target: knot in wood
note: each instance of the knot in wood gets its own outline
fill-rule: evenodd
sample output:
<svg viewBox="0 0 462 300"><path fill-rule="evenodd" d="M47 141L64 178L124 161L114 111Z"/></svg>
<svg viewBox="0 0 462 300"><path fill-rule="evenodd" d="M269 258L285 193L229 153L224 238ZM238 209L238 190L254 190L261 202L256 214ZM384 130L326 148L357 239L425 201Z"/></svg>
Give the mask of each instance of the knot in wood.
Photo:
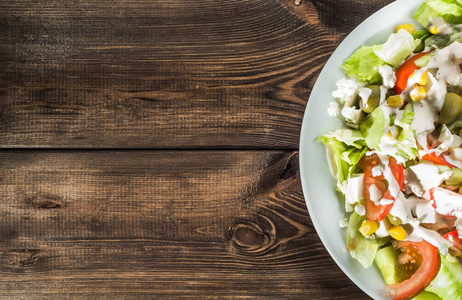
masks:
<svg viewBox="0 0 462 300"><path fill-rule="evenodd" d="M46 200L37 204L37 208L46 209L57 209L62 208L62 204L56 202L54 201Z"/></svg>
<svg viewBox="0 0 462 300"><path fill-rule="evenodd" d="M30 267L35 265L38 259L39 258L35 255L41 250L32 249L32 250L25 249L27 250L18 250L8 251L4 253L4 256L7 264L14 266L21 267Z"/></svg>
<svg viewBox="0 0 462 300"><path fill-rule="evenodd" d="M43 195L35 195L34 197L28 198L25 200L26 204L27 204L33 208L38 209L60 209L64 207L63 201L64 200L57 196Z"/></svg>
<svg viewBox="0 0 462 300"><path fill-rule="evenodd" d="M270 238L264 233L260 226L254 223L242 223L232 226L230 229L230 235L231 239L236 247L245 252L258 253L266 249L270 242Z"/></svg>

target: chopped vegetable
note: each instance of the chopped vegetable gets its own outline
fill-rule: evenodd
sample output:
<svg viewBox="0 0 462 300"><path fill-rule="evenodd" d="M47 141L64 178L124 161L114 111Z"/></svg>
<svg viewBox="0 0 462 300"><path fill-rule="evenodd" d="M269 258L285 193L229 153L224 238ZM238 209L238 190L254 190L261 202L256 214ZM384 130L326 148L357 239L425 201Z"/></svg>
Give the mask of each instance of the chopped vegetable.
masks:
<svg viewBox="0 0 462 300"><path fill-rule="evenodd" d="M401 226L394 226L388 230L392 238L397 239L395 240L401 241L405 239L407 235L405 229Z"/></svg>
<svg viewBox="0 0 462 300"><path fill-rule="evenodd" d="M402 29L403 29L410 33L411 34L413 34L415 31L416 30L414 25L412 24L402 24L397 27L396 32L397 32Z"/></svg>
<svg viewBox="0 0 462 300"><path fill-rule="evenodd" d="M416 60L424 56L427 53L420 53L415 55L406 61L400 66L396 72L397 81L394 90L396 94L401 94L407 86L407 82L412 73L419 68L415 63Z"/></svg>
<svg viewBox="0 0 462 300"><path fill-rule="evenodd" d="M394 248L402 250L403 263L404 267L408 266L408 268L417 268L410 278L400 283L386 286L386 293L395 300L405 299L415 296L425 289L436 276L438 272L440 261L437 248L425 241L419 242L405 242L402 241L394 243ZM420 262L420 266L418 266L418 262Z"/></svg>

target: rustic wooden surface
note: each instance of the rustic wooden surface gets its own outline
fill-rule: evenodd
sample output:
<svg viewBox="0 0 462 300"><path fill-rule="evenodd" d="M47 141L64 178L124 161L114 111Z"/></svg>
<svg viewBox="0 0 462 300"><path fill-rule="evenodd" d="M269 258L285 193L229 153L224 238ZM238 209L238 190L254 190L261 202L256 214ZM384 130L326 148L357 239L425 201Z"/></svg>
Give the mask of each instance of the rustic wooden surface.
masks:
<svg viewBox="0 0 462 300"><path fill-rule="evenodd" d="M191 0L181 1L13 0L0 2L0 289L1 299L105 299L181 298L322 299L369 299L338 268L321 243L310 220L304 201L300 183L297 151L302 118L310 91L324 63L341 40L359 23L392 0Z"/></svg>

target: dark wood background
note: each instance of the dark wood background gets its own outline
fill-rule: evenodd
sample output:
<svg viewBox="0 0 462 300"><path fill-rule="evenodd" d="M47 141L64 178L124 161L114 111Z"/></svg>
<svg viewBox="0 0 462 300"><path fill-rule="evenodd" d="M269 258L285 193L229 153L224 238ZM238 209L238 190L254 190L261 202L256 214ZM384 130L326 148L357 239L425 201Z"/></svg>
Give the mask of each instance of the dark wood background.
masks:
<svg viewBox="0 0 462 300"><path fill-rule="evenodd" d="M310 220L300 185L298 158L299 135L304 112L311 89L324 63L343 38L366 17L392 1L388 0L188 0L181 1L141 0L5 0L0 2L0 296L4 299L143 299L218 298L241 299L369 299L338 268L321 243Z"/></svg>

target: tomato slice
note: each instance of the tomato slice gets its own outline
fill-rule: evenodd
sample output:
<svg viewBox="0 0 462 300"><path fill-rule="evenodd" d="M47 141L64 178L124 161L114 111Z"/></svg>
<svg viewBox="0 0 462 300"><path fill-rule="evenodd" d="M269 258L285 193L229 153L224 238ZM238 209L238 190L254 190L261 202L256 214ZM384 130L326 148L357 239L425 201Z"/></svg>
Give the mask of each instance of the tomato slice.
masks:
<svg viewBox="0 0 462 300"><path fill-rule="evenodd" d="M407 85L407 82L410 76L415 70L419 69L419 67L415 65L415 61L427 53L419 53L410 58L401 65L396 72L396 76L397 80L394 89L395 94L401 94L405 89Z"/></svg>
<svg viewBox="0 0 462 300"><path fill-rule="evenodd" d="M455 248L460 251L462 252L462 240L460 237L459 239L458 233L455 229L454 231L448 232L447 234L443 235L443 238L453 243L454 247Z"/></svg>
<svg viewBox="0 0 462 300"><path fill-rule="evenodd" d="M389 161L389 166L393 174L399 185L401 191L403 189L404 183L404 169L402 165L398 164L395 158L391 157Z"/></svg>
<svg viewBox="0 0 462 300"><path fill-rule="evenodd" d="M426 154L422 156L422 159L433 162L433 163L441 165L444 165L452 168L454 166L448 163L442 154L441 154L438 156L437 157L435 153L429 153L431 154Z"/></svg>
<svg viewBox="0 0 462 300"><path fill-rule="evenodd" d="M372 169L380 163L380 158L375 154L369 156L365 156L360 160L360 164L364 172L364 189L365 197L363 205L365 206L366 214L366 218L369 220L374 220L381 221L386 217L393 207L393 203L382 205L376 205L371 199L370 187L374 185L382 194L382 198L393 200L395 200L393 196L391 195L386 183L383 175L375 176L374 178ZM390 157L388 165L391 170L393 175L398 183L401 190L402 190L404 182L404 171L402 165L398 164L394 158Z"/></svg>
<svg viewBox="0 0 462 300"><path fill-rule="evenodd" d="M408 253L413 254L418 253L421 259L421 263L417 270L412 275L409 279L405 280L398 284L390 285L386 286L386 293L395 300L399 300L413 297L419 293L427 287L437 274L439 269L440 259L437 248L425 241L420 242L398 241L393 244L396 249L400 249L404 253ZM408 263L412 264L413 257Z"/></svg>

